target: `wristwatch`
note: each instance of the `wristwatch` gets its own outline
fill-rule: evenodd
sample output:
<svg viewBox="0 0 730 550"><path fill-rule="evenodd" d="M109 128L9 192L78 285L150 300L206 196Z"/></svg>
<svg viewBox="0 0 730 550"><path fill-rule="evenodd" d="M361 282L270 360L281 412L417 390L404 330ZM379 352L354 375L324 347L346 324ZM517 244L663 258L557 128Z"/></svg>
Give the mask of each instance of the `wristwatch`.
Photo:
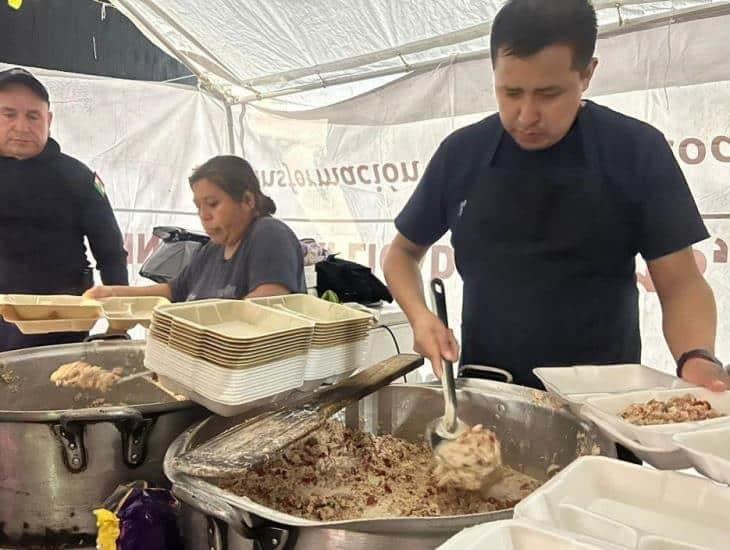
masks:
<svg viewBox="0 0 730 550"><path fill-rule="evenodd" d="M724 370L724 365L713 353L705 349L693 349L682 354L677 361L677 368L676 373L679 378L681 378L684 365L689 360L695 358L702 358L714 363Z"/></svg>

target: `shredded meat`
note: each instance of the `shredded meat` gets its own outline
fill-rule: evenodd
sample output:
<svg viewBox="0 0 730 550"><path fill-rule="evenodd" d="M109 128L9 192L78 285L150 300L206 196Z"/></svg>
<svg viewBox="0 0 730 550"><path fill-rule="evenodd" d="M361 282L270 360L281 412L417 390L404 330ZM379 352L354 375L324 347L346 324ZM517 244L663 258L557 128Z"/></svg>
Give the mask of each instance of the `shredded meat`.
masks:
<svg viewBox="0 0 730 550"><path fill-rule="evenodd" d="M91 365L82 361L78 361L62 365L55 371L51 374L50 379L56 386L75 387L86 390L96 390L106 394L117 382L121 377L123 369L119 368L108 371L100 367Z"/></svg>
<svg viewBox="0 0 730 550"><path fill-rule="evenodd" d="M726 416L713 408L709 402L701 400L690 394L674 398L667 401L651 400L646 403L635 403L628 406L620 415L624 419L635 425L652 425L698 421Z"/></svg>
<svg viewBox="0 0 730 550"><path fill-rule="evenodd" d="M432 452L425 443L413 443L388 435L378 436L348 429L341 422L329 421L327 425L303 440L276 454L269 462L241 477L219 481L221 487L238 495L245 496L272 509L313 520L328 521L382 517L424 517L478 513L511 508L540 485L537 480L506 467L500 481L483 491L469 491L449 485L440 485L435 473Z"/></svg>
<svg viewBox="0 0 730 550"><path fill-rule="evenodd" d="M479 490L484 486L497 482L501 476L502 472L501 446L496 436L492 431L484 429L481 425L476 425L453 441L444 441L435 448L435 456L436 462L433 474L439 487L448 486L474 491Z"/></svg>

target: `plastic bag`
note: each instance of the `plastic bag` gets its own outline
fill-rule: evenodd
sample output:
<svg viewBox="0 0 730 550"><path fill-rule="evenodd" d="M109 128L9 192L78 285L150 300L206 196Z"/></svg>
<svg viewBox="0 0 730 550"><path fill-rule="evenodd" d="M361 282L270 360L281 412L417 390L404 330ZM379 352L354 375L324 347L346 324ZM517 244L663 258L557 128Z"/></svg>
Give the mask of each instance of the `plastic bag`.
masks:
<svg viewBox="0 0 730 550"><path fill-rule="evenodd" d="M179 504L176 498L166 489L149 487L146 482L137 481L120 487L105 501L104 508L93 511L97 518L98 533L97 538L97 547L101 550L180 550L183 546L177 523Z"/></svg>

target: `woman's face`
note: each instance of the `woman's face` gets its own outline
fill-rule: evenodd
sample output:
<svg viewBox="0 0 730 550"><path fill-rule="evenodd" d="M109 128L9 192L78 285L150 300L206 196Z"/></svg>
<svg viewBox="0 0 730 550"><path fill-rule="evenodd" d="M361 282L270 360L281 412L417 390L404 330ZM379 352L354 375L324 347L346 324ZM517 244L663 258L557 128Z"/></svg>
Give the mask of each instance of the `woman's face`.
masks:
<svg viewBox="0 0 730 550"><path fill-rule="evenodd" d="M235 200L216 184L207 179L200 179L192 185L194 197L194 202L204 229L214 243L222 245L230 246L238 243L250 224L255 219L255 200L250 192L244 193L244 200L240 202Z"/></svg>

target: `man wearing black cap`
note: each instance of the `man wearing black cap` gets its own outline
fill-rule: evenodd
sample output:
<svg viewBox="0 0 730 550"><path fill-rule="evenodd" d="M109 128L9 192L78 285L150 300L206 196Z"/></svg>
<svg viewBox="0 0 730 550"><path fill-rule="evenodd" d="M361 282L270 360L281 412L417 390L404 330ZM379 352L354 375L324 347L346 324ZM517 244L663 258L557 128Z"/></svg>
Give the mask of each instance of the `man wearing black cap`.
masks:
<svg viewBox="0 0 730 550"><path fill-rule="evenodd" d="M93 284L92 270L87 259L84 237L88 240L103 282L110 285L128 285L126 257L122 236L100 179L82 163L62 153L57 142L48 136L52 119L48 92L41 82L25 69L14 68L0 72L0 293L58 294L81 294ZM44 335L23 335L11 324L0 322L0 351L83 340L85 333L59 333Z"/></svg>

